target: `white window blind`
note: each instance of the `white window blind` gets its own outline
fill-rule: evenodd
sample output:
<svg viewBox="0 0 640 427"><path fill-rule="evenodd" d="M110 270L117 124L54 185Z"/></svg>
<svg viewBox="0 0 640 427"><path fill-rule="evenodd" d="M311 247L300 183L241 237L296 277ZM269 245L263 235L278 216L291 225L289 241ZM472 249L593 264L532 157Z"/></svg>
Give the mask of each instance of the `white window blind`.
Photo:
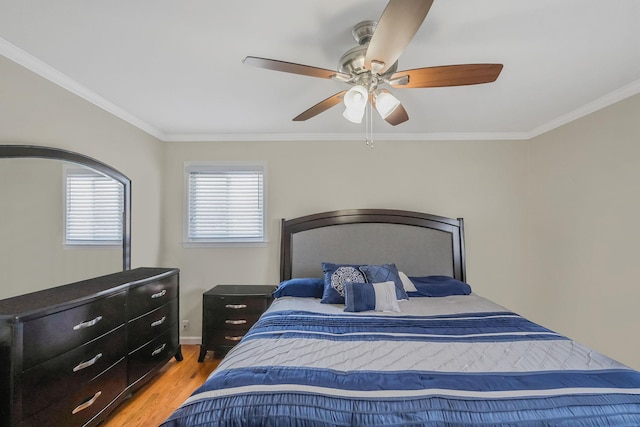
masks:
<svg viewBox="0 0 640 427"><path fill-rule="evenodd" d="M242 242L264 242L264 165L204 165L200 166L190 166L186 167L188 186L186 240L191 243Z"/></svg>
<svg viewBox="0 0 640 427"><path fill-rule="evenodd" d="M123 233L123 219L124 201L122 184L111 178L90 170L67 168L65 176L65 240L65 244L112 245L121 244Z"/></svg>

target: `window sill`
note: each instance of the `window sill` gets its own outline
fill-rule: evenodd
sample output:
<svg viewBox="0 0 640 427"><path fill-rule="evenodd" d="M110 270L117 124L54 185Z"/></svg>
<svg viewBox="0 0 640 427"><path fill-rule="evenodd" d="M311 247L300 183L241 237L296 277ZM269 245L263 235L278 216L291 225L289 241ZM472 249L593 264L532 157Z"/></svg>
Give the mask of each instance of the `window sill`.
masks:
<svg viewBox="0 0 640 427"><path fill-rule="evenodd" d="M254 242L182 242L184 248L207 248L230 247L267 247L269 242L270 241L258 241Z"/></svg>

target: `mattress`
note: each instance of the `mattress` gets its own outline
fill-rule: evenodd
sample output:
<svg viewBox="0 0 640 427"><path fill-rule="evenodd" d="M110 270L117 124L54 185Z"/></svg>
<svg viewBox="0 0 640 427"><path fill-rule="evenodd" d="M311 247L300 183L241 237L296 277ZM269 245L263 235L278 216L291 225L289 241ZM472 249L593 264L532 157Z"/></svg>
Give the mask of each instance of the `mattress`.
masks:
<svg viewBox="0 0 640 427"><path fill-rule="evenodd" d="M416 426L463 425L569 425L573 426L640 425L640 373L610 358L524 318L476 294L436 298L415 298L400 302L401 313L362 312L346 313L343 305L321 304L317 298L278 298L243 339L223 360L205 383L166 420L163 426L320 426L409 425Z"/></svg>

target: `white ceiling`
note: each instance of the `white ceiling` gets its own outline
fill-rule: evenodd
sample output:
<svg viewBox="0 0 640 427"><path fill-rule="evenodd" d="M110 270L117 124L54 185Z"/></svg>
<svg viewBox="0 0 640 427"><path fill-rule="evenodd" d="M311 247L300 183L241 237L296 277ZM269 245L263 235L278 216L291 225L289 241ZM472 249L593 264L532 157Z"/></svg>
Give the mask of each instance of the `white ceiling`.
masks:
<svg viewBox="0 0 640 427"><path fill-rule="evenodd" d="M305 122L292 122L292 118L316 103L349 86L344 83L250 67L241 63L244 56L259 56L336 70L340 55L357 44L351 35L352 26L365 19L377 20L388 3L382 0L238 0L226 2L207 0L23 0L0 0L0 53L163 140L222 140L363 139L364 126L345 121L339 105ZM420 30L399 60L399 70L430 66L481 62L505 64L496 83L464 87L393 90L409 113L409 121L393 128L376 116L373 127L377 139L528 139L605 106L640 92L640 0L436 0Z"/></svg>

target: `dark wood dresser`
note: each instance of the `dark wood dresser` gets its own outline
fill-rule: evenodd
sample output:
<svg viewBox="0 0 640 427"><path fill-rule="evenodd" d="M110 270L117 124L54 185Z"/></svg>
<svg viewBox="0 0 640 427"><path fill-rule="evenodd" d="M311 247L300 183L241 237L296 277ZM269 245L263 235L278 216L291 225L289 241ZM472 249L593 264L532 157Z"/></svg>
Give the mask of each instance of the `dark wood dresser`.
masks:
<svg viewBox="0 0 640 427"><path fill-rule="evenodd" d="M178 319L179 270L162 268L138 268L7 299L0 301L0 426L67 426L96 426L121 402L148 380L173 356L181 360Z"/></svg>
<svg viewBox="0 0 640 427"><path fill-rule="evenodd" d="M265 285L218 285L203 294L202 343L198 361L202 363L208 350L216 351L216 356L223 355L236 345L260 316L269 306L273 300L272 293L277 287Z"/></svg>

